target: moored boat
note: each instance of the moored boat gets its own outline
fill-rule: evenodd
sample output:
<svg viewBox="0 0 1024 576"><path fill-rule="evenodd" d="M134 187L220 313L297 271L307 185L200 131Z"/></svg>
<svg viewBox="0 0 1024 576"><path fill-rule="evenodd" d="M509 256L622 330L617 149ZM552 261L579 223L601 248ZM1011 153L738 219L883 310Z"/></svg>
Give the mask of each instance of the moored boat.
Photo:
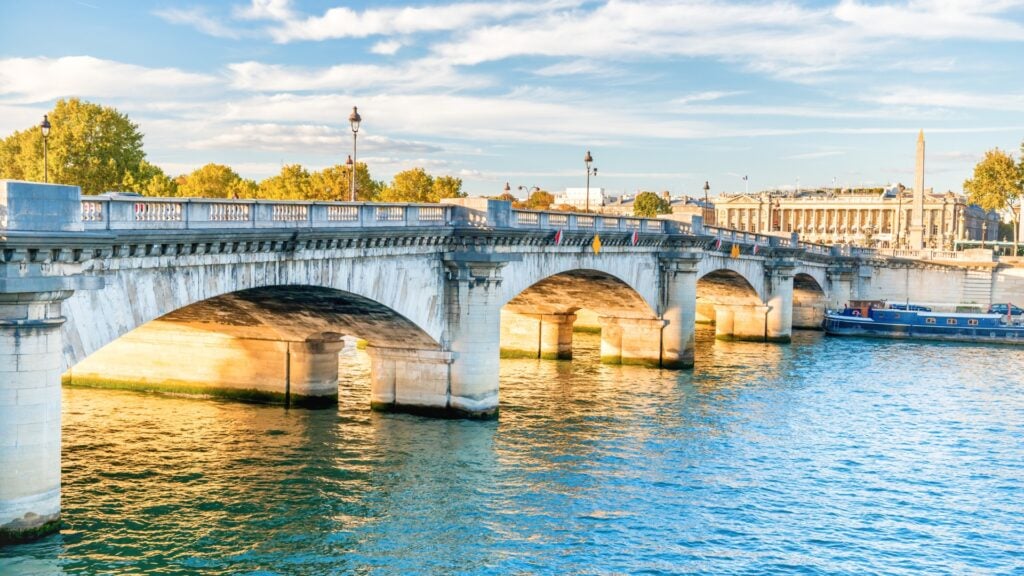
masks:
<svg viewBox="0 0 1024 576"><path fill-rule="evenodd" d="M828 311L823 322L825 331L828 335L873 337L1013 344L1024 345L1024 326L1011 315L953 312L935 312L926 307L908 304L886 307L884 301L852 301L842 312Z"/></svg>

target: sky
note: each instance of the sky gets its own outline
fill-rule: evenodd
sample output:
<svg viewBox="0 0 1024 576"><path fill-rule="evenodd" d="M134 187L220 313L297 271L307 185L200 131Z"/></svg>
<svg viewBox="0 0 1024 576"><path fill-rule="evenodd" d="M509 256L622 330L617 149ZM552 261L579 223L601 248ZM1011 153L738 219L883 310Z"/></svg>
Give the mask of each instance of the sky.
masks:
<svg viewBox="0 0 1024 576"><path fill-rule="evenodd" d="M140 126L148 159L173 176L212 162L227 164L244 176L260 180L295 162L313 170L344 162L353 149L347 117L356 105L363 119L357 151L375 179L388 180L398 171L414 167L462 178L469 194L498 195L507 181L514 192L536 186L553 191L585 185L584 154L590 149L598 172L590 184L614 192L661 191L698 196L707 180L712 194L750 190L913 183L917 130L924 129L928 152L926 186L958 192L986 150L997 147L1017 153L1024 138L1024 0L911 0L903 2L675 1L342 2L314 0L185 1L0 0L0 136L36 125L59 98L77 97L119 109Z"/></svg>

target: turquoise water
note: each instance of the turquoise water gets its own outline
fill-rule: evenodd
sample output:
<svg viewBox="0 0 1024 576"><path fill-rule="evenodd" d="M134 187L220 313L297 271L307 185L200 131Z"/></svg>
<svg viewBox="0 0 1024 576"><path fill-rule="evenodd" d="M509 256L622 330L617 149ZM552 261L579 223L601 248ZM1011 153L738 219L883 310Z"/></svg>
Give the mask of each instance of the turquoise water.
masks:
<svg viewBox="0 0 1024 576"><path fill-rule="evenodd" d="M599 365L596 336L576 334L577 358L574 362L502 361L501 419L496 422L447 421L369 412L365 358L351 358L337 409L308 411L112 391L64 390L64 531L37 543L0 549L1 574L753 574L1024 574L1024 350L1008 348L824 338L818 333L801 333L790 346L700 341L695 371L683 373Z"/></svg>

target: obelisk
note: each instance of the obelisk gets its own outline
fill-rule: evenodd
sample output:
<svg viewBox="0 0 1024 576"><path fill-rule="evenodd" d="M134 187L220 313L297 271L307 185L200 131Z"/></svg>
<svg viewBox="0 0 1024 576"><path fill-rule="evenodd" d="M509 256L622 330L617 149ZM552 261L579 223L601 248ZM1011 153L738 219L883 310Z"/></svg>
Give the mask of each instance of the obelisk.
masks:
<svg viewBox="0 0 1024 576"><path fill-rule="evenodd" d="M925 143L922 129L917 139L916 159L915 182L913 192L911 216L908 234L908 247L912 249L924 249L924 192Z"/></svg>

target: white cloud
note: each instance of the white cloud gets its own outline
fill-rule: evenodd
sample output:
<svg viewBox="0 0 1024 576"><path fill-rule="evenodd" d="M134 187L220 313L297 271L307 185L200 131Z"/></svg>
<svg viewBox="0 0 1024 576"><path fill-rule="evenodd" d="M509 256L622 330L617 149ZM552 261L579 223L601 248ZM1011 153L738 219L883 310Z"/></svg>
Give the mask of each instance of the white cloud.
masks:
<svg viewBox="0 0 1024 576"><path fill-rule="evenodd" d="M211 15L203 8L191 8L185 9L169 8L154 11L153 14L170 23L190 26L203 33L215 37L233 39L237 39L242 36L242 32L227 25Z"/></svg>
<svg viewBox="0 0 1024 576"><path fill-rule="evenodd" d="M367 9L360 12L346 7L329 8L322 16L311 16L303 19L291 18L270 29L270 33L275 42L284 43L305 40L321 40L343 38L360 38L377 35L407 34L451 31L474 27L480 23L533 14L567 4L563 2L536 3L532 2L471 2L433 6Z"/></svg>
<svg viewBox="0 0 1024 576"><path fill-rule="evenodd" d="M610 72L618 72L611 69L605 65L591 60L579 59L558 63L537 69L532 71L534 75L543 76L559 76L582 75L606 75Z"/></svg>
<svg viewBox="0 0 1024 576"><path fill-rule="evenodd" d="M42 102L65 97L125 97L164 96L168 90L178 91L214 85L218 80L213 76L182 71L176 68L151 68L85 56L70 56L58 58L16 58L0 59L0 96L9 103Z"/></svg>
<svg viewBox="0 0 1024 576"><path fill-rule="evenodd" d="M286 21L296 17L292 9L290 0L251 0L250 6L244 7L237 7L233 10L233 14L240 19L253 20L265 20Z"/></svg>
<svg viewBox="0 0 1024 576"><path fill-rule="evenodd" d="M857 26L863 34L882 37L896 36L901 38L942 39L965 38L986 41L1024 41L1024 26L1007 18L999 18L1000 13L1023 6L1022 2L1010 1L952 0L913 0L902 5L886 5L864 4L856 0L842 0L835 8L834 13L837 19Z"/></svg>
<svg viewBox="0 0 1024 576"><path fill-rule="evenodd" d="M947 91L909 87L902 87L871 95L862 96L864 100L889 105L926 106L944 108L956 108L986 110L1015 111L1019 112L1024 111L1024 93L976 93Z"/></svg>
<svg viewBox="0 0 1024 576"><path fill-rule="evenodd" d="M738 91L705 91L688 94L674 99L670 102L674 104L686 105L695 102L704 102L723 99L729 97L743 94L746 92Z"/></svg>
<svg viewBox="0 0 1024 576"><path fill-rule="evenodd" d="M222 149L253 150L319 153L332 149L347 151L351 145L351 133L347 124L342 127L310 124L293 125L268 122L260 123L226 124L204 137L193 140L187 147L195 149ZM435 153L443 151L441 147L423 142L390 138L382 135L364 134L359 138L360 150L413 154Z"/></svg>
<svg viewBox="0 0 1024 576"><path fill-rule="evenodd" d="M828 157L844 155L844 152L835 150L825 150L821 151L811 152L792 155L784 157L784 159L799 160L807 160L818 159Z"/></svg>
<svg viewBox="0 0 1024 576"><path fill-rule="evenodd" d="M372 53L384 55L393 55L397 53L402 46L402 42L395 40L387 40L375 43L370 50Z"/></svg>
<svg viewBox="0 0 1024 576"><path fill-rule="evenodd" d="M396 66L382 66L370 64L346 64L323 68L305 68L290 66L265 64L254 61L228 64L228 74L232 86L237 89L270 92L324 90L357 90L367 88L378 90L411 91L426 88L444 88L457 87L462 89L477 88L488 85L492 82L485 77L465 75L437 60L415 60Z"/></svg>

